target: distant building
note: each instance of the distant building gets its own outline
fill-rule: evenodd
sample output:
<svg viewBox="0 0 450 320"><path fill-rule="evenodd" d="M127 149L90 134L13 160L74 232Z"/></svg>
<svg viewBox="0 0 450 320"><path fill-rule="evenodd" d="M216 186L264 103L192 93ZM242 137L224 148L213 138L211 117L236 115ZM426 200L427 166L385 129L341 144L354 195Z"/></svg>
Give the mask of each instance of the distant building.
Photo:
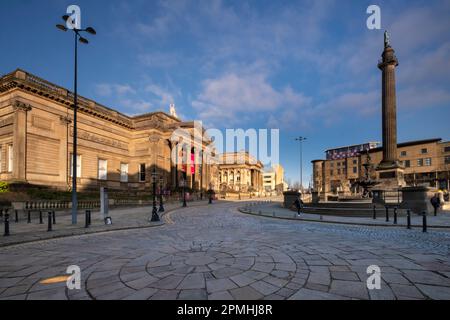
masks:
<svg viewBox="0 0 450 320"><path fill-rule="evenodd" d="M263 187L264 191L269 192L275 191L279 193L280 193L287 190L287 184L284 180L284 169L280 164L276 164L265 172L263 174Z"/></svg>
<svg viewBox="0 0 450 320"><path fill-rule="evenodd" d="M435 187L442 189L450 189L450 141L444 142L440 138L407 142L398 144L398 156L400 163L404 168L404 175L406 183L411 186L420 185ZM370 148L365 152L359 152L353 156L339 157L328 159L328 152L326 160L316 160L312 161L313 167L313 177L314 191L319 192L322 198L330 194L355 194L361 191L357 186L356 182L366 177L366 171L364 165L369 164L369 175L372 179L376 179L376 173L374 169L382 160L382 147ZM346 148L338 148L340 151Z"/></svg>
<svg viewBox="0 0 450 320"><path fill-rule="evenodd" d="M225 153L220 155L220 161L218 166L219 170L219 183L221 191L248 192L261 192L263 184L262 172L264 167L262 163L247 152L242 151L238 152Z"/></svg>
<svg viewBox="0 0 450 320"><path fill-rule="evenodd" d="M326 160L335 160L358 156L359 154L364 153L369 150L379 147L382 145L378 142L369 142L367 143L361 144L342 147L337 148L329 149L325 151L326 155Z"/></svg>

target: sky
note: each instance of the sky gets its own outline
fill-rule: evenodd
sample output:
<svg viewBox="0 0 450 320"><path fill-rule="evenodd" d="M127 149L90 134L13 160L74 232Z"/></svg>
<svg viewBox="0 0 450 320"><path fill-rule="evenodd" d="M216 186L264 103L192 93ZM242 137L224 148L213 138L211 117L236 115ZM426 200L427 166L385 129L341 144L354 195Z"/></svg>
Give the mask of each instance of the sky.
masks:
<svg viewBox="0 0 450 320"><path fill-rule="evenodd" d="M69 89L73 88L73 37L55 28L70 3L81 7L82 27L93 26L97 32L96 36L86 36L91 43L79 47L79 94L126 114L133 115L160 110L168 112L170 103L175 103L178 115L184 120L201 120L206 128L280 129L280 163L284 166L286 178L293 183L299 180L300 165L299 144L294 139L300 135L308 138L303 145L303 180L306 187L311 178L311 160L324 158L325 149L371 141L381 141L381 72L377 67L383 48L383 31L389 29L392 45L399 60L397 71L398 142L439 137L447 141L450 136L450 0L431 1L407 0L383 1L347 0L279 1L257 0L243 1L198 0L148 1L140 0L76 1L54 0L0 0L0 75L20 68ZM367 6L377 4L381 10L381 30L369 30L366 26Z"/></svg>

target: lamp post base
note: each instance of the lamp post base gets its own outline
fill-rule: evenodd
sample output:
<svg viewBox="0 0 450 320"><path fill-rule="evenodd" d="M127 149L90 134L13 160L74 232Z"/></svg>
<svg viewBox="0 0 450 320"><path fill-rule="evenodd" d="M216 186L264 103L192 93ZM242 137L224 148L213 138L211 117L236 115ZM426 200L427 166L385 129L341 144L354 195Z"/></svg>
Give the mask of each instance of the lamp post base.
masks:
<svg viewBox="0 0 450 320"><path fill-rule="evenodd" d="M156 222L160 221L160 219L158 215L156 206L154 206L152 212L152 216L150 221L152 222Z"/></svg>

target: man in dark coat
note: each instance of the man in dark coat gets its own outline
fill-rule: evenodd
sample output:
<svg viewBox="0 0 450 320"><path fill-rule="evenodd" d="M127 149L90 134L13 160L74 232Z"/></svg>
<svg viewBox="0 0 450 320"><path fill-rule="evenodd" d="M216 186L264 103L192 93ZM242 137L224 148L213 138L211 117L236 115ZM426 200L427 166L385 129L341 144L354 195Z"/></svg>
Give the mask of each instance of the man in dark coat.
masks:
<svg viewBox="0 0 450 320"><path fill-rule="evenodd" d="M298 214L299 215L301 214L301 210L303 207L303 201L299 198L297 198L294 203L295 208L296 207Z"/></svg>
<svg viewBox="0 0 450 320"><path fill-rule="evenodd" d="M440 200L438 195L436 193L430 200L431 203L434 209L434 214L436 217L437 213L437 212L440 206Z"/></svg>

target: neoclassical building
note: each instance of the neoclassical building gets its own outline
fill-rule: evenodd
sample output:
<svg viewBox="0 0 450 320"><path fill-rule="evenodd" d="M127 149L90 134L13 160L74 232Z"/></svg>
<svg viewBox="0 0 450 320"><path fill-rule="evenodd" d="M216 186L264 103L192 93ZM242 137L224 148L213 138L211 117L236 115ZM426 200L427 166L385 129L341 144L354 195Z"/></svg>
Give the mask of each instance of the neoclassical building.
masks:
<svg viewBox="0 0 450 320"><path fill-rule="evenodd" d="M79 189L97 189L102 186L123 190L149 190L155 168L158 184L164 188L173 189L184 185L195 190L202 190L219 185L213 178L218 175L217 167L208 164L208 153L204 152L211 141L196 140L192 139L188 150L172 152L179 142L175 141L171 138L174 130L183 129L194 137L196 129L193 122L184 122L175 116L159 111L136 116L128 116L89 99L79 96L77 118L78 145L77 176ZM72 182L72 176L73 106L73 92L19 69L0 78L0 180L50 186L65 190L70 189ZM174 156L192 159L204 159L200 162L186 165L172 161Z"/></svg>
<svg viewBox="0 0 450 320"><path fill-rule="evenodd" d="M233 152L229 153L220 154L219 175L220 191L225 191L258 192L262 192L263 180L262 176L264 165L258 160L257 160L247 152Z"/></svg>

